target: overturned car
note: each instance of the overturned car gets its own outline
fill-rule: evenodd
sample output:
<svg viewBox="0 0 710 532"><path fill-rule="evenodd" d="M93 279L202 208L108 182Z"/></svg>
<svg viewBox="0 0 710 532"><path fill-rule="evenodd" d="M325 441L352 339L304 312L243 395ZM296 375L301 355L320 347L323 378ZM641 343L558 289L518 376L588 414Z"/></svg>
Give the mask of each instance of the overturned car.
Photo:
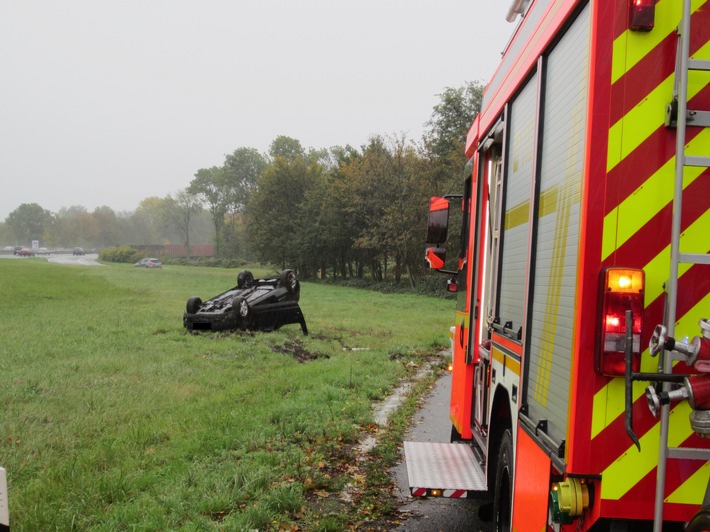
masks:
<svg viewBox="0 0 710 532"><path fill-rule="evenodd" d="M183 319L184 326L191 331L217 331L242 329L270 331L278 329L283 325L299 323L304 335L308 334L306 322L298 303L300 296L300 284L293 270L286 269L277 278L255 279L250 271L243 271L238 275L237 286L204 302L198 297L192 297L188 299Z"/></svg>

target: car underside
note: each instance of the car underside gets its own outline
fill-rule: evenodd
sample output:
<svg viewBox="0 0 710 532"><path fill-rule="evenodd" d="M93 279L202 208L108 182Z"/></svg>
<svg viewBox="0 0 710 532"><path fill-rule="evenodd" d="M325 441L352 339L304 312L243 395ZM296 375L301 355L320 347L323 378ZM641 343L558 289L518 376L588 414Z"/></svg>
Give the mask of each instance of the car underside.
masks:
<svg viewBox="0 0 710 532"><path fill-rule="evenodd" d="M190 331L218 331L253 330L272 331L288 324L300 324L304 334L308 334L305 319L298 303L300 296L300 284L292 270L284 270L277 278L255 279L249 270L239 273L237 286L204 302L198 297L192 297L188 299L183 319L184 326Z"/></svg>

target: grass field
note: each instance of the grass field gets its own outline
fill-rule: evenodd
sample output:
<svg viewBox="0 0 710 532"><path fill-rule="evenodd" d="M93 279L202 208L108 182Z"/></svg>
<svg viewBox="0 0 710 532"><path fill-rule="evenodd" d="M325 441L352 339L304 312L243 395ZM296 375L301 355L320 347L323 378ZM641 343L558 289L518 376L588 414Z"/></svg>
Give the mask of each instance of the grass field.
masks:
<svg viewBox="0 0 710 532"><path fill-rule="evenodd" d="M311 335L304 337L296 324L272 333L188 334L181 324L185 301L194 294L206 299L236 284L236 270L168 266L161 270L136 269L129 265L65 266L31 259L0 261L0 464L7 470L12 530L159 530L344 529L356 522L358 517L329 511L315 502L322 494L337 493L350 482L347 464L353 461L352 446L372 425L372 403L381 399L425 357L449 343L447 333L453 314L451 301L303 283L300 302Z"/></svg>

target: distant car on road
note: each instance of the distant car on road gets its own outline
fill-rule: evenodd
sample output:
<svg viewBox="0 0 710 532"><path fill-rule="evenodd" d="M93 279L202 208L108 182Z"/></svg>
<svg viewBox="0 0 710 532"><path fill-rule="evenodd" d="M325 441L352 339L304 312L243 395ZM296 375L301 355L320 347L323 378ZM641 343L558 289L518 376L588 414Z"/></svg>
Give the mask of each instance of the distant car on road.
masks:
<svg viewBox="0 0 710 532"><path fill-rule="evenodd" d="M50 255L50 250L44 247L41 247L36 250L36 255Z"/></svg>
<svg viewBox="0 0 710 532"><path fill-rule="evenodd" d="M73 251L73 255L77 256L81 256L85 255L85 252L83 248L79 247L75 247Z"/></svg>
<svg viewBox="0 0 710 532"><path fill-rule="evenodd" d="M154 268L162 268L162 264L160 260L156 258L144 258L135 263L135 267Z"/></svg>
<svg viewBox="0 0 710 532"><path fill-rule="evenodd" d="M286 324L300 323L303 334L308 334L306 322L298 303L300 296L300 284L293 270L286 269L277 278L263 279L254 279L252 273L245 270L238 275L237 286L204 302L198 297L192 297L188 299L183 319L184 327L191 331L212 331L244 329L269 331L277 329Z"/></svg>
<svg viewBox="0 0 710 532"><path fill-rule="evenodd" d="M21 248L20 250L16 252L16 255L19 256L30 257L34 257L35 253L34 250L27 248Z"/></svg>

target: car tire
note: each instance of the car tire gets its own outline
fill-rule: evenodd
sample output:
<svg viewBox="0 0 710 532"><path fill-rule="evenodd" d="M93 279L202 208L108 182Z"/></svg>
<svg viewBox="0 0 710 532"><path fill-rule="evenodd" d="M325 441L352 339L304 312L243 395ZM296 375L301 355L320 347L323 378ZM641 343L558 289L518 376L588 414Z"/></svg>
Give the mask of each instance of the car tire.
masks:
<svg viewBox="0 0 710 532"><path fill-rule="evenodd" d="M289 294L295 295L299 293L300 285L297 279L294 271L290 269L287 269L281 272L279 280L281 285L285 287Z"/></svg>
<svg viewBox="0 0 710 532"><path fill-rule="evenodd" d="M237 288L243 288L250 284L255 280L251 272L246 270L239 273L238 277Z"/></svg>
<svg viewBox="0 0 710 532"><path fill-rule="evenodd" d="M198 297L192 297L187 300L186 309L187 313L192 314L197 313L200 309L202 305L202 300Z"/></svg>

